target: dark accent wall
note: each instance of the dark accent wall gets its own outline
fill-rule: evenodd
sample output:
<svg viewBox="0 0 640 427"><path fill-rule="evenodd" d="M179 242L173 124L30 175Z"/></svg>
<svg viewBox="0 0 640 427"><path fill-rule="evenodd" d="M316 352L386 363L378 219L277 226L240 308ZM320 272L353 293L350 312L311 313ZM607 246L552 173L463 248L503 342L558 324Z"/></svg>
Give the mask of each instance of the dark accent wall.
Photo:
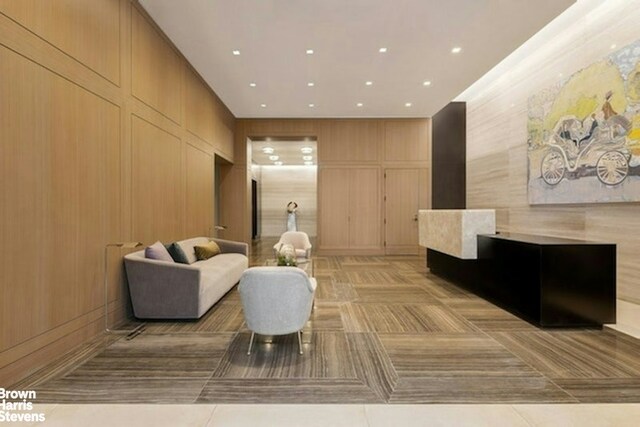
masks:
<svg viewBox="0 0 640 427"><path fill-rule="evenodd" d="M434 116L432 122L432 209L466 209L466 102L451 102Z"/></svg>

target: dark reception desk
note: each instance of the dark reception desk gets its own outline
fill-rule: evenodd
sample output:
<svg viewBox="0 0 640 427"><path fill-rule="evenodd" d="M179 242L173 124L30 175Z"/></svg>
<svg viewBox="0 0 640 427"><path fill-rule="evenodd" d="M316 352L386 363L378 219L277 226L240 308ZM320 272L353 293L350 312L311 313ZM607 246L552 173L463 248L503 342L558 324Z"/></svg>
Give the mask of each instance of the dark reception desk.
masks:
<svg viewBox="0 0 640 427"><path fill-rule="evenodd" d="M616 245L578 240L505 233L505 234L477 235L478 255L477 260L463 260L431 249L427 250L428 266L434 274L441 275L498 304L529 321L542 327L563 327L600 326L606 323L615 323L616 315Z"/></svg>

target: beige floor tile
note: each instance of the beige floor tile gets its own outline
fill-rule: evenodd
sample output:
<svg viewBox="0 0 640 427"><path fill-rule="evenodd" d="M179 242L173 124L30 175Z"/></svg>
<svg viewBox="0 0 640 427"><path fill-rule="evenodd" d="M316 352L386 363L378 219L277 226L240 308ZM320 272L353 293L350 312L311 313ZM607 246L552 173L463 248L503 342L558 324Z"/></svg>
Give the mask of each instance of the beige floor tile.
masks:
<svg viewBox="0 0 640 427"><path fill-rule="evenodd" d="M427 426L431 427L444 426L454 426L459 427L468 426L509 427L530 426L510 405L365 405L365 411L370 427L386 427L397 426L410 427Z"/></svg>
<svg viewBox="0 0 640 427"><path fill-rule="evenodd" d="M34 403L32 411L16 411L16 413L26 414L26 413L34 415L41 414L45 417L45 421L50 418L51 414L59 404L40 404ZM38 421L32 422L9 422L5 419L0 425L15 425L23 427L30 426L41 426L44 424Z"/></svg>
<svg viewBox="0 0 640 427"><path fill-rule="evenodd" d="M304 426L305 427L323 426L342 427L368 427L363 405L218 405L207 427L238 427L242 426L259 427L265 426L294 427Z"/></svg>
<svg viewBox="0 0 640 427"><path fill-rule="evenodd" d="M156 405L152 404L138 405L115 405L88 404L84 405L59 405L48 415L45 423L40 425L47 427L65 427L109 427L113 426L124 427L173 427L177 426L184 427L200 427L206 425L214 411L216 405Z"/></svg>
<svg viewBox="0 0 640 427"><path fill-rule="evenodd" d="M514 409L533 426L540 427L552 426L575 427L634 427L640 424L640 404L604 404L544 405L513 405Z"/></svg>

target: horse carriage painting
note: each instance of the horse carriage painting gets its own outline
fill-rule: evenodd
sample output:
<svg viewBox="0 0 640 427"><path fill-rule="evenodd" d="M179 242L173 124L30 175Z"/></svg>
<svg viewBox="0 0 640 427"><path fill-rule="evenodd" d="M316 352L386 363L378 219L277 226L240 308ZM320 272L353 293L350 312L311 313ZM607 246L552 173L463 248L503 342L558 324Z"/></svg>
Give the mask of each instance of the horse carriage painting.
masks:
<svg viewBox="0 0 640 427"><path fill-rule="evenodd" d="M592 64L559 83L529 98L528 107L528 121L529 203L536 204L630 202L640 201L640 40L611 54L603 60Z"/></svg>

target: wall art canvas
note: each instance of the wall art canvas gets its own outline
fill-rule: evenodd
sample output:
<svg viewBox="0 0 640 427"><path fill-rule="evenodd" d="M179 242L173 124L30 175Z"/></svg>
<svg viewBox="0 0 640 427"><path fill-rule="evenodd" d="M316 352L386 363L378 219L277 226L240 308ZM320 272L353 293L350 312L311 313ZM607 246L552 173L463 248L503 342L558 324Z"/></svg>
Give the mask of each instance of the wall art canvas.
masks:
<svg viewBox="0 0 640 427"><path fill-rule="evenodd" d="M530 204L604 203L640 201L640 39L560 81L555 85L529 97L528 104L528 191Z"/></svg>

